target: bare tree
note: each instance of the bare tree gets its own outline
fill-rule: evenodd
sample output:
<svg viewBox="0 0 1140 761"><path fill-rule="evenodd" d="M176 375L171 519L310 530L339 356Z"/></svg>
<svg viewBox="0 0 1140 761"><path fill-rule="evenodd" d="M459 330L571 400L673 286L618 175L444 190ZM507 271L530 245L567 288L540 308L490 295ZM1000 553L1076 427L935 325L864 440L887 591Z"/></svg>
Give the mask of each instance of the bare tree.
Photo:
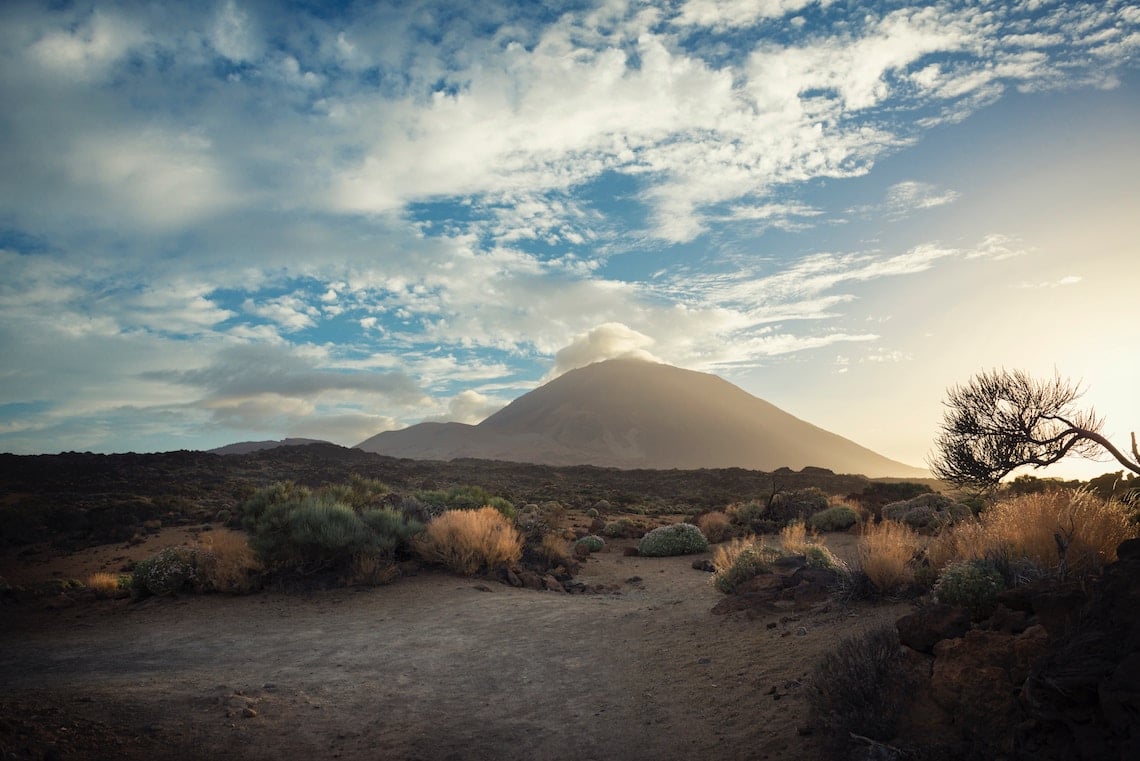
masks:
<svg viewBox="0 0 1140 761"><path fill-rule="evenodd" d="M1042 467L1055 463L1069 455L1092 457L1102 448L1131 471L1140 473L1140 458L1134 432L1132 438L1131 460L1101 434L1102 420L1091 410L1078 409L1076 403L1083 392L1079 387L1056 374L1052 380L1038 380L1023 372L1002 370L978 373L967 385L949 388L942 428L936 442L936 452L928 462L936 477L963 487L992 487L1013 470L1024 465Z"/></svg>

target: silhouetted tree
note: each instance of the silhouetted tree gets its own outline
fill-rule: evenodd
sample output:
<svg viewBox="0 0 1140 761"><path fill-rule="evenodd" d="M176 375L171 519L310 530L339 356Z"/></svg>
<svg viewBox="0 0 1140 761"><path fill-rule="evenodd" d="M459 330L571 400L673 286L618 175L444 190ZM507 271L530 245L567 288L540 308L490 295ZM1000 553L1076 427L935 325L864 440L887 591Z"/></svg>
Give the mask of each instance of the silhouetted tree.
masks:
<svg viewBox="0 0 1140 761"><path fill-rule="evenodd" d="M937 477L959 486L981 488L992 487L1013 470L1024 465L1044 468L1070 455L1090 457L1102 448L1131 471L1140 473L1140 455L1133 432L1131 461L1100 433L1103 422L1092 410L1081 410L1075 404L1083 392L1075 385L1056 374L1052 380L1038 380L1023 372L1002 370L978 373L967 385L949 388L942 428L936 443L936 452L928 463Z"/></svg>

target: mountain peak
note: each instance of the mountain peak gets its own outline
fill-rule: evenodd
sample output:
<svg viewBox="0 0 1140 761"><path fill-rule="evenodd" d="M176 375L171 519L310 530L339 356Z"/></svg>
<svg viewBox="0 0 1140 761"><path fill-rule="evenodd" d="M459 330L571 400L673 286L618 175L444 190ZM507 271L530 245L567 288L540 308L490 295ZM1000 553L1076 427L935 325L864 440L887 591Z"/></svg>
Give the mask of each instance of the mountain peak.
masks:
<svg viewBox="0 0 1140 761"><path fill-rule="evenodd" d="M771 471L784 466L799 470L808 465L870 476L925 476L925 471L889 459L844 438L799 419L715 375L636 358L611 359L571 370L517 399L476 426L413 426L405 430L380 433L357 446L363 449L388 455L421 459L484 458L559 465L586 464L627 468L680 469L734 467Z"/></svg>

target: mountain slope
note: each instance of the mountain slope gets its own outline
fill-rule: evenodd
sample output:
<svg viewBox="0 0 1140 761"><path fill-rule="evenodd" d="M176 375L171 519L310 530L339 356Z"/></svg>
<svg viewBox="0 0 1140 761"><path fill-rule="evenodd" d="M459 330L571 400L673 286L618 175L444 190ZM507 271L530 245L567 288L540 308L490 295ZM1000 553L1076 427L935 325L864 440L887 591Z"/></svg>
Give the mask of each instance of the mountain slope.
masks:
<svg viewBox="0 0 1140 761"><path fill-rule="evenodd" d="M286 446L299 446L317 443L329 443L322 440L305 438L288 438L280 440L248 441L234 443L213 449L208 450L209 453L223 455L239 455Z"/></svg>
<svg viewBox="0 0 1140 761"><path fill-rule="evenodd" d="M736 467L763 470L814 466L870 476L925 476L927 472L889 459L844 438L799 419L716 376L638 360L609 360L574 370L525 395L478 425L425 423L399 431L383 432L358 445L362 450L415 459L446 459L474 457L560 465L581 464L654 469Z"/></svg>

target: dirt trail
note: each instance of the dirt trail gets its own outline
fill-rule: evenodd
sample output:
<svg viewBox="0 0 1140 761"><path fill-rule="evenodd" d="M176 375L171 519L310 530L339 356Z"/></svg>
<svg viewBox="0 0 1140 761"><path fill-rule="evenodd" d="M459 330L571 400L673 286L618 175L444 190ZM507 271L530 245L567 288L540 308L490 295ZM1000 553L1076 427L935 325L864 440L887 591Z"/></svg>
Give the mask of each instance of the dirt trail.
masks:
<svg viewBox="0 0 1140 761"><path fill-rule="evenodd" d="M720 617L709 612L719 598L707 574L691 569L692 558L624 558L616 545L586 562L579 581L620 586L620 594L578 596L521 590L489 582L427 573L384 587L300 595L204 596L130 603L111 601L54 611L7 606L0 621L1 749L15 758L41 758L46 743L55 743L58 757L143 758L161 752L168 757L268 759L299 757L402 759L798 759L818 756L815 737L798 735L807 713L800 681L836 639L897 618L905 608L860 606L803 612L777 611L751 620L741 613Z"/></svg>

